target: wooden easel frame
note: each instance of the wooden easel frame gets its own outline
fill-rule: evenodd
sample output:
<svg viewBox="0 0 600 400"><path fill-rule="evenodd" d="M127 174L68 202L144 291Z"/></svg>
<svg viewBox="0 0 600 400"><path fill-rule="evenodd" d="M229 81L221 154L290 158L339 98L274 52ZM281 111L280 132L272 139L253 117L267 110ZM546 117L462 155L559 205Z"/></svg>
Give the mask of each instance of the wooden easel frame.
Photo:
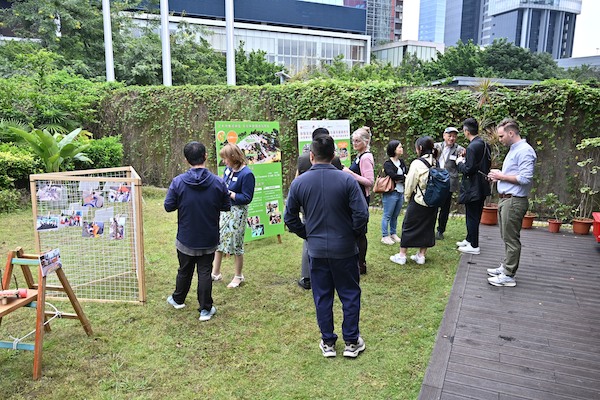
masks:
<svg viewBox="0 0 600 400"><path fill-rule="evenodd" d="M27 297L9 300L8 304L0 306L0 322L2 317L22 307L36 307L35 341L34 345L28 344L17 344L17 349L34 350L33 380L41 379L41 369L44 332L50 332L49 324L45 324L48 315L54 315L54 312L45 312L45 300L46 290L53 290L62 291L66 293L76 314L68 313L61 313L60 318L79 319L87 335L91 336L93 332L89 321L86 316L69 283L63 270L59 268L55 271L62 286L46 286L46 278L42 273L39 254L25 254L21 247L9 252L2 280L2 290L8 290L13 270L15 265L20 265L27 285ZM36 265L38 270L38 284L35 283L30 269L30 265ZM0 342L0 347L9 348L13 347L11 342Z"/></svg>

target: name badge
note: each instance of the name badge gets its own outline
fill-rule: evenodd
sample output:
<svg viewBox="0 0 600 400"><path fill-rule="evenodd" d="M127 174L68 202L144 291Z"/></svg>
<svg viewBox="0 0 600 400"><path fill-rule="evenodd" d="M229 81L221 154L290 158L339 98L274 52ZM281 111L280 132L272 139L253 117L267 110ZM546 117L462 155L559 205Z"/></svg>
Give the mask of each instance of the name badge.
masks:
<svg viewBox="0 0 600 400"><path fill-rule="evenodd" d="M449 160L456 161L457 157L456 155L450 155L449 158Z"/></svg>

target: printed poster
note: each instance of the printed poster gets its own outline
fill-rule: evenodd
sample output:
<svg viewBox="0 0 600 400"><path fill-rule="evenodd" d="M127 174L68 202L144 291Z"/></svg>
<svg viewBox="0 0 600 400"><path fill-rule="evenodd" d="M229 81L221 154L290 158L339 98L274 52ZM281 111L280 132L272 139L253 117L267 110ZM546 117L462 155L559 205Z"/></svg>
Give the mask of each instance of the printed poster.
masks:
<svg viewBox="0 0 600 400"><path fill-rule="evenodd" d="M284 227L282 215L283 209L283 192L279 122L269 121L252 122L248 121L215 121L217 163L219 176L223 176L225 166L219 155L220 149L228 143L237 144L245 154L248 160L248 166L255 176L256 182L253 200L249 205L248 218L246 222L245 241L249 241L284 234Z"/></svg>
<svg viewBox="0 0 600 400"><path fill-rule="evenodd" d="M57 248L40 255L39 260L40 258L40 267L42 271L42 276L47 276L47 274L53 272L62 266L60 255L60 250Z"/></svg>
<svg viewBox="0 0 600 400"><path fill-rule="evenodd" d="M351 149L350 130L350 120L297 120L298 140L299 155L310 151L310 146L312 142L312 132L318 128L325 128L329 131L330 135L334 140L336 148L335 152L344 166L349 167L351 163L351 158L350 153Z"/></svg>

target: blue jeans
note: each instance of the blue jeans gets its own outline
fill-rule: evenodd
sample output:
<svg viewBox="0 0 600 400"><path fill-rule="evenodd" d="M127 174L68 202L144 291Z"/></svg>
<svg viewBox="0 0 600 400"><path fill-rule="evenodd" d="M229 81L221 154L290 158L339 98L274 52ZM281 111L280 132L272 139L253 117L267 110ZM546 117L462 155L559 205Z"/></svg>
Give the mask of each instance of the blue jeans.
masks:
<svg viewBox="0 0 600 400"><path fill-rule="evenodd" d="M397 233L397 222L404 200L404 193L400 193L395 190L389 193L384 193L382 197L383 209L383 214L381 226L382 237L385 237L389 235L393 235ZM388 224L389 226L389 232L388 229Z"/></svg>

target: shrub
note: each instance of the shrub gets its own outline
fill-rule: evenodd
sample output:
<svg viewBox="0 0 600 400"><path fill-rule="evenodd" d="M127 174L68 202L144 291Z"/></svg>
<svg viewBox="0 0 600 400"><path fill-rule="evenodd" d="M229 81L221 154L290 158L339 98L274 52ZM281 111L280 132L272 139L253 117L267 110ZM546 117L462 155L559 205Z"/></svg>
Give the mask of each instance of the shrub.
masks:
<svg viewBox="0 0 600 400"><path fill-rule="evenodd" d="M0 189L27 188L29 181L29 175L42 172L42 163L29 149L6 143L7 144L0 144Z"/></svg>
<svg viewBox="0 0 600 400"><path fill-rule="evenodd" d="M5 213L13 211L19 208L20 200L21 200L21 196L18 190L14 189L0 189L0 213Z"/></svg>
<svg viewBox="0 0 600 400"><path fill-rule="evenodd" d="M104 137L100 139L93 140L89 142L89 146L86 150L86 155L93 163L79 161L75 160L74 163L75 169L84 169L95 168L93 169L118 167L122 166L124 152L120 134L116 136Z"/></svg>

